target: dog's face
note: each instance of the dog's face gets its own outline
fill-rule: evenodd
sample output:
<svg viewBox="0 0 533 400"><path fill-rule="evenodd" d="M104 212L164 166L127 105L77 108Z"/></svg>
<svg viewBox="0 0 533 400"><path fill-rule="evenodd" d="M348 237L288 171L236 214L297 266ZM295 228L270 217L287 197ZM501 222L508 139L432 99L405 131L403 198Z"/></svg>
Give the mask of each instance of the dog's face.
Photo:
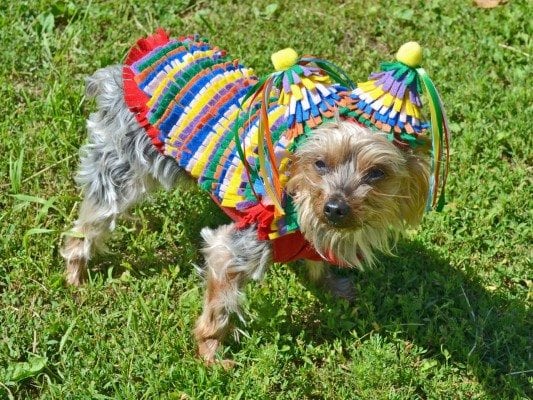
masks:
<svg viewBox="0 0 533 400"><path fill-rule="evenodd" d="M313 134L294 154L291 166L291 173L287 188L294 201L299 214L300 230L321 254L333 253L336 258L349 264L360 265L361 257L371 263L373 248L388 251L390 233L400 231L407 225L417 225L422 217L428 190L428 162L422 150L416 153L399 149L382 136L351 122L340 122L319 127Z"/></svg>

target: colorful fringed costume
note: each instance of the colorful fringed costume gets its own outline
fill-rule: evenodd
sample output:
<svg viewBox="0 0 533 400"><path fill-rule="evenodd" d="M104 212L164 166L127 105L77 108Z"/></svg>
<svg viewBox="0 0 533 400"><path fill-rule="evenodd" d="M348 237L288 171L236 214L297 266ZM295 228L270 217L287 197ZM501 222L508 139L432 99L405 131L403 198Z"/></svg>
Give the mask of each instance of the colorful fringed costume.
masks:
<svg viewBox="0 0 533 400"><path fill-rule="evenodd" d="M396 55L397 62L382 63L380 72L371 74L368 82L359 83L353 93L356 103L358 121L369 127L389 134L389 140L402 149L407 149L415 147L424 143L423 137L430 131L433 150L433 158L432 173L427 209L435 208L438 212L443 209L445 198L445 186L447 177L449 158L449 145L450 135L443 105L437 90L425 71L420 65L422 57L422 50L417 42L408 42L399 49ZM431 124L423 119L421 110L422 104L420 95L423 91L427 95L431 118Z"/></svg>
<svg viewBox="0 0 533 400"><path fill-rule="evenodd" d="M366 105L364 93L355 91L352 83L340 69L323 60L312 58L299 58L289 48L273 59L277 72L258 80L252 70L227 57L224 51L194 36L171 39L160 29L156 34L140 40L127 56L123 70L125 101L160 152L175 159L198 183L241 228L256 225L260 240L272 240L275 261L283 262L303 258L336 262L333 257L322 257L307 243L298 229L297 215L290 198L284 190L288 177L288 164L290 155L308 136L313 128L327 121L333 121L335 112L343 119L362 120L368 116L367 110L361 111L358 106ZM426 125L410 123L416 133L420 132Z"/></svg>

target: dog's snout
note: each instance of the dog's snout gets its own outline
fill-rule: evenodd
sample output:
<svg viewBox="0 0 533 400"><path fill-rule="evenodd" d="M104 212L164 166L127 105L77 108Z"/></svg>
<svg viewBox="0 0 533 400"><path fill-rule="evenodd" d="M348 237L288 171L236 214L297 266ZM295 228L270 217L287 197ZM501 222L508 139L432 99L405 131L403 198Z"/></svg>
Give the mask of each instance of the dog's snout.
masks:
<svg viewBox="0 0 533 400"><path fill-rule="evenodd" d="M331 199L326 202L324 206L324 213L326 217L330 222L334 223L338 223L342 221L349 215L350 209L349 205L345 201L341 199Z"/></svg>

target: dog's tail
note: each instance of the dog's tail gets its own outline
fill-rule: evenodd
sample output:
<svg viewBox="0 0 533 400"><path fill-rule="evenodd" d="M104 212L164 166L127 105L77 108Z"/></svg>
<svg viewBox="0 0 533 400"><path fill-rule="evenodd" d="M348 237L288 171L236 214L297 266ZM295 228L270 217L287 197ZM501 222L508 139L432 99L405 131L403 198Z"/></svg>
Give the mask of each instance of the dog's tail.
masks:
<svg viewBox="0 0 533 400"><path fill-rule="evenodd" d="M117 95L121 97L123 91L122 74L122 65L113 65L98 70L91 76L86 79L86 88L85 93L88 98L95 98L100 106L103 106L110 101L116 101Z"/></svg>

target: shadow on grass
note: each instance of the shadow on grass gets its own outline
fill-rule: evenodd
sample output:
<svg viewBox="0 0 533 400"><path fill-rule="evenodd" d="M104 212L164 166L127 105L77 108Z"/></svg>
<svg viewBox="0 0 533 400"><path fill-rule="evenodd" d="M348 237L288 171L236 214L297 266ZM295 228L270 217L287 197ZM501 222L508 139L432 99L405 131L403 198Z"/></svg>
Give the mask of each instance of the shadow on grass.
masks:
<svg viewBox="0 0 533 400"><path fill-rule="evenodd" d="M428 350L427 356L439 357L444 362L447 357L458 366L469 367L488 391L498 396L503 391L521 392L524 396L532 396L526 374L520 371L530 370L532 315L522 302L510 298L500 291L488 291L475 278L451 267L448 261L416 241L398 243L395 257L383 257L375 268L363 272L338 270L352 277L356 286L356 303L351 305L333 298L316 288L310 287L322 304L296 309L275 327L276 331L294 336L302 333L309 343L321 343L347 337L354 330L361 336L369 332L379 332L382 336L395 335ZM180 222L182 243L175 241L175 248L161 250L156 247L149 251L127 255L124 242L116 242L114 254L101 257L94 264L102 272L113 266L112 276L117 277L125 270L121 265L126 257L131 275L141 278L159 274L171 264L182 265L177 276L185 278L195 271L190 264L202 262L199 250L201 246L200 231L204 226L216 226L229 221L209 199L204 199L195 208L185 198L183 207L177 207L170 217ZM282 301L267 295L264 300L250 305L258 313L259 319L251 323L247 329L261 331L273 321L280 322L276 315ZM151 217L150 230L161 231L163 222ZM301 276L305 267L296 265L293 269ZM229 345L237 350L239 344Z"/></svg>
<svg viewBox="0 0 533 400"><path fill-rule="evenodd" d="M322 303L321 307L299 312L286 319L292 321L280 327L281 332L297 334L302 330L309 341L318 343L344 337L354 330L361 336L366 333L376 331L385 336L400 333L399 337L429 350L427 356L438 356L444 362L447 357L459 367L468 365L488 391L496 395L509 391L528 396L533 394L524 371L530 369L532 318L531 312L519 301L511 299L504 293L497 291L489 291L473 278L451 267L447 261L418 242L401 242L396 250L397 257L382 257L378 266L365 272L350 272L357 289L356 300L353 305L337 300L315 288L310 288Z"/></svg>
<svg viewBox="0 0 533 400"><path fill-rule="evenodd" d="M192 190L190 191L178 191L165 197L164 201L154 201L147 204L143 213L149 222L147 228L150 234L161 235L161 238L148 246L141 244L141 250L133 252L128 247L142 229L139 218L133 218L133 223L122 220L117 224L131 227L124 233L113 234L108 243L112 244L110 253L96 256L91 263L91 272L93 276L104 274L112 268L111 274L113 278L119 278L126 270L135 278L148 277L161 274L164 270L173 265L181 267L175 277L185 278L195 273L194 265L203 263L200 251L202 246L201 229L206 226L213 227L228 223L229 219L207 195L200 191ZM164 208L168 202L172 202L172 208Z"/></svg>

